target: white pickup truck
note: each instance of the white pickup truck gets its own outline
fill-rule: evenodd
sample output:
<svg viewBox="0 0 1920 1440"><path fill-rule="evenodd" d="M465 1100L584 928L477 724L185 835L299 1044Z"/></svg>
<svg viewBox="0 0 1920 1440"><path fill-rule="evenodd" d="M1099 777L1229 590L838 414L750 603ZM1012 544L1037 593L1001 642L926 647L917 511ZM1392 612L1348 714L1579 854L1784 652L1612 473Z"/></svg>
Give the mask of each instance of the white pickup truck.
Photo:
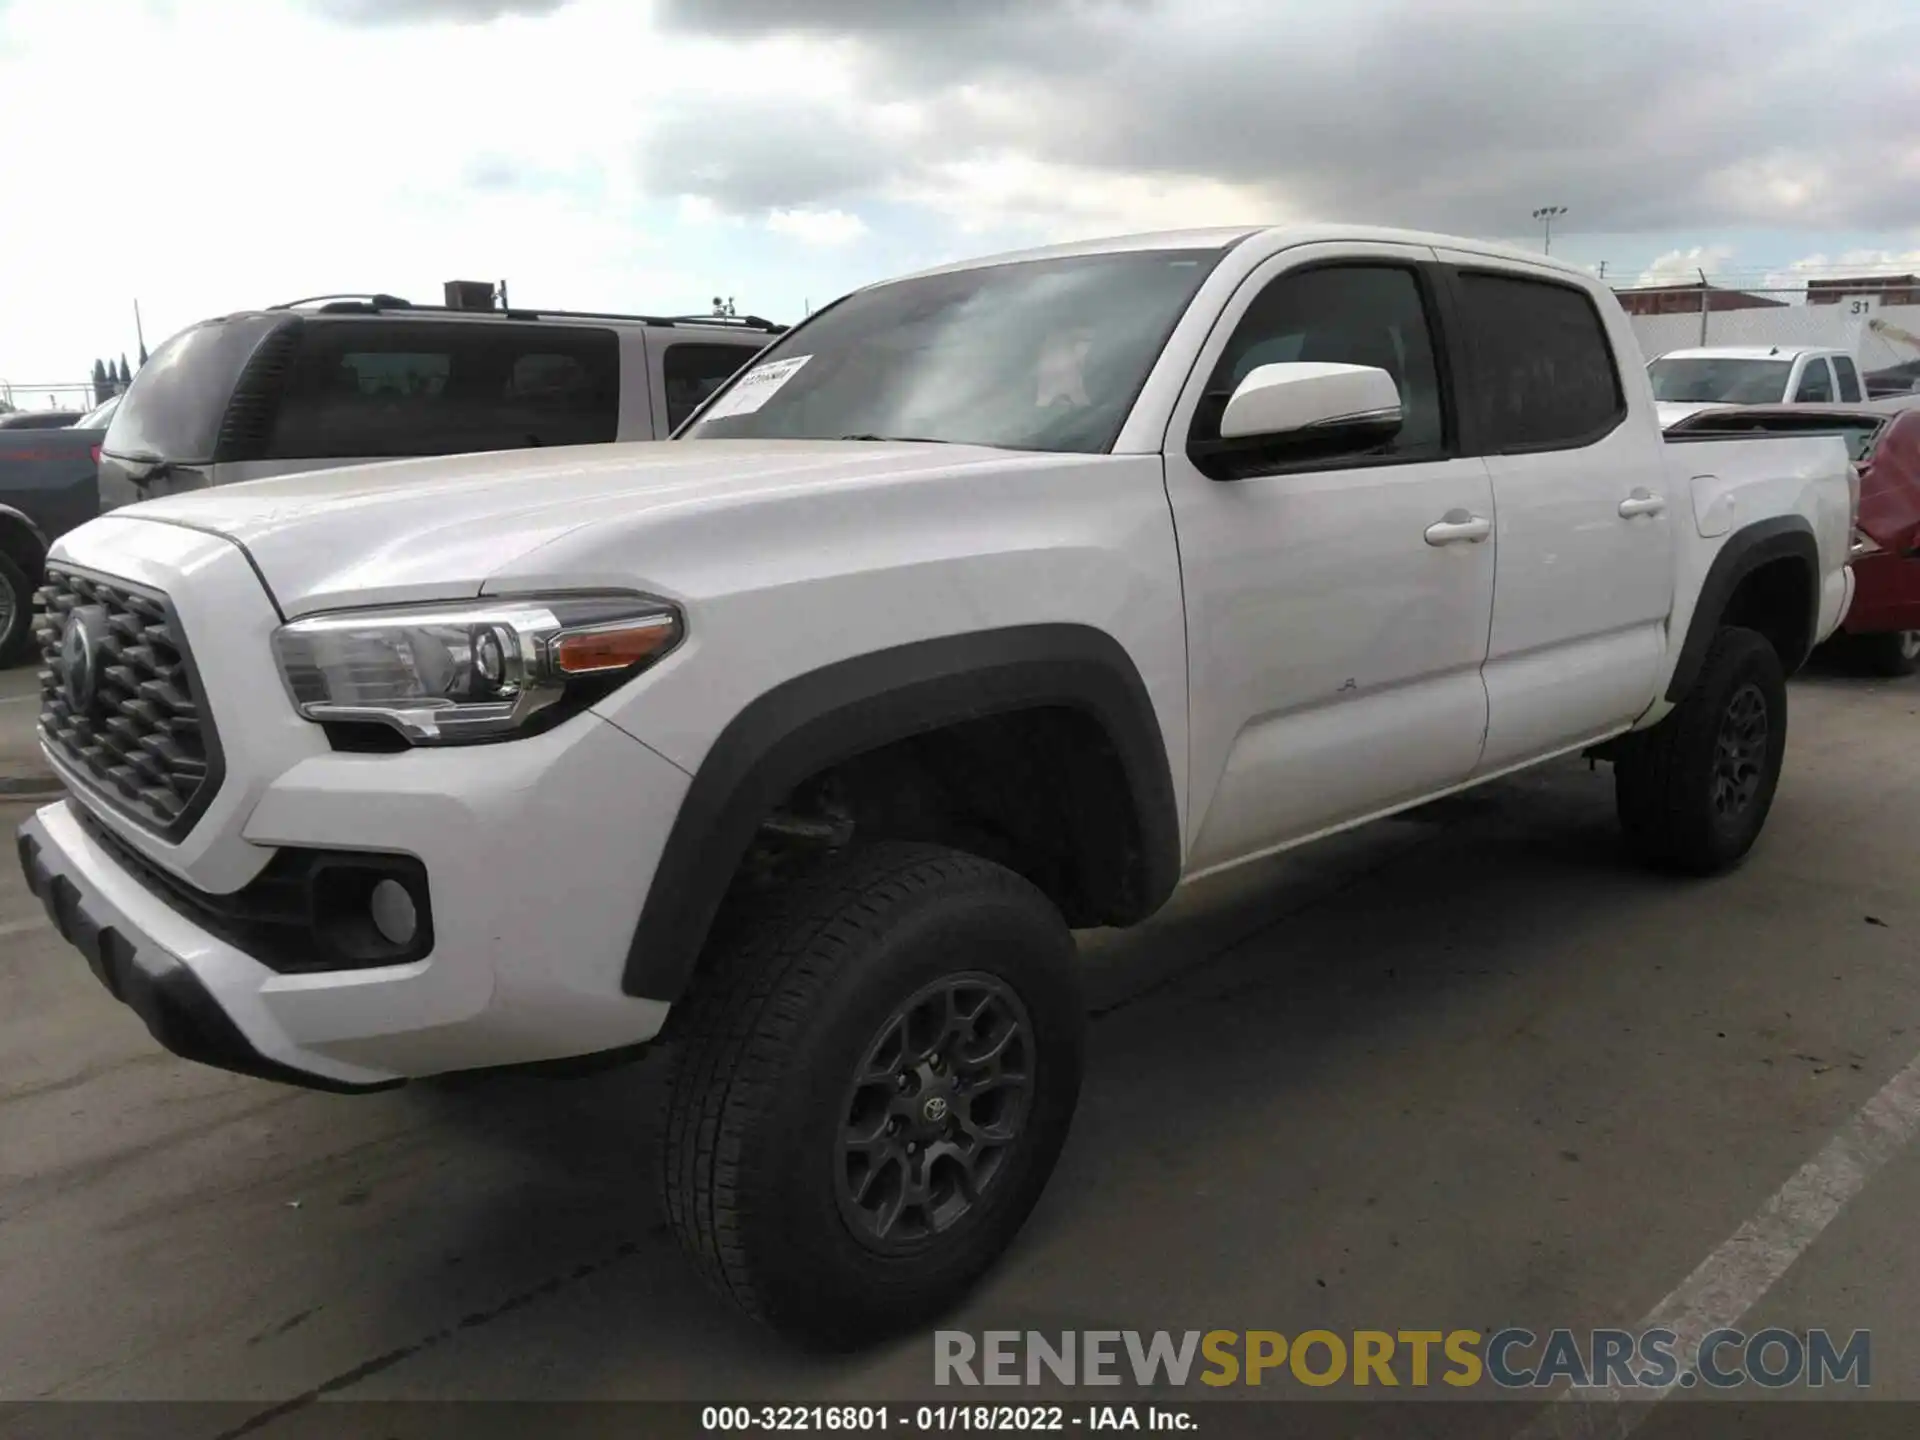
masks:
<svg viewBox="0 0 1920 1440"><path fill-rule="evenodd" d="M1855 358L1844 349L1809 346L1708 346L1668 351L1648 363L1647 371L1663 428L1708 408L1730 405L1860 403L1864 397L1861 377Z"/></svg>
<svg viewBox="0 0 1920 1440"><path fill-rule="evenodd" d="M1539 257L1413 232L1332 229L1182 231L960 264L855 292L782 338L669 441L405 461L180 494L98 518L59 541L44 602L43 748L71 791L27 820L18 841L29 883L108 988L179 1054L247 1073L336 1089L660 1043L673 1057L661 1148L663 1202L687 1250L732 1300L787 1333L841 1345L926 1319L959 1295L1011 1241L1061 1152L1081 1079L1083 1019L1071 929L1140 922L1184 883L1571 751L1611 759L1627 841L1650 862L1705 873L1739 861L1766 819L1787 740L1784 680L1848 608L1852 470L1837 436L1663 441L1627 320L1603 285Z"/></svg>

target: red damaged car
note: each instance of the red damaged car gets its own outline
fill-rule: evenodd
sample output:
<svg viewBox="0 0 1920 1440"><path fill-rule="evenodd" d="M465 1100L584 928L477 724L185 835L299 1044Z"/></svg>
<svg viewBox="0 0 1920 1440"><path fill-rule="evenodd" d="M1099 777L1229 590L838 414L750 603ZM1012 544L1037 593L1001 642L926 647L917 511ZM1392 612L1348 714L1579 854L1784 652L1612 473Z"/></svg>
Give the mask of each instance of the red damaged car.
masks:
<svg viewBox="0 0 1920 1440"><path fill-rule="evenodd" d="M1800 405L1716 409L1697 412L1668 427L1670 432L1840 432L1848 441L1860 478L1859 510L1852 554L1857 593L1835 641L1879 674L1908 675L1920 667L1920 397L1855 405Z"/></svg>

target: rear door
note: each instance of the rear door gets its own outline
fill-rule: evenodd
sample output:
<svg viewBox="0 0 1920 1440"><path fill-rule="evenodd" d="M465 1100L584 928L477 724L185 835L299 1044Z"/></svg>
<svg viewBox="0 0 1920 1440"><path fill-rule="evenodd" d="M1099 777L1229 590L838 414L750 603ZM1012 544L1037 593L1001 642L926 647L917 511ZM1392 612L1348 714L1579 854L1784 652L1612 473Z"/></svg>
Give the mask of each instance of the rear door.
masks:
<svg viewBox="0 0 1920 1440"><path fill-rule="evenodd" d="M671 435L703 402L759 353L772 338L764 334L744 333L737 338L726 335L687 333L670 330L649 330L646 335L652 391L655 438L664 439Z"/></svg>
<svg viewBox="0 0 1920 1440"><path fill-rule="evenodd" d="M1673 511L1688 499L1661 493L1656 432L1651 422L1631 423L1617 355L1634 353L1623 315L1614 334L1586 290L1549 270L1490 269L1470 255L1441 252L1452 263L1468 358L1468 446L1487 456L1497 517L1497 574L1485 675L1491 718L1479 774L1510 768L1625 727L1654 697L1674 590Z"/></svg>

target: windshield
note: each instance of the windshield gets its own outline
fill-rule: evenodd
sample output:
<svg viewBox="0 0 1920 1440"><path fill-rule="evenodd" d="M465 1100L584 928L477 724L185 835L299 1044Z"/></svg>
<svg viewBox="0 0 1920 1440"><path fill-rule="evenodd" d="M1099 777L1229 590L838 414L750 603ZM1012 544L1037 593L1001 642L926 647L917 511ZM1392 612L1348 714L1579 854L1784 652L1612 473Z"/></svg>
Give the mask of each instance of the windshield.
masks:
<svg viewBox="0 0 1920 1440"><path fill-rule="evenodd" d="M1657 359L1649 365L1648 372L1656 401L1690 403L1757 404L1782 402L1793 362L1785 360L1694 357Z"/></svg>
<svg viewBox="0 0 1920 1440"><path fill-rule="evenodd" d="M1180 250L1091 255L972 268L888 284L853 294L814 318L768 351L703 411L681 438L918 439L1032 450L1097 453L1110 449L1168 334L1223 250Z"/></svg>
<svg viewBox="0 0 1920 1440"><path fill-rule="evenodd" d="M121 398L116 395L73 422L73 428L90 429L105 429Z"/></svg>

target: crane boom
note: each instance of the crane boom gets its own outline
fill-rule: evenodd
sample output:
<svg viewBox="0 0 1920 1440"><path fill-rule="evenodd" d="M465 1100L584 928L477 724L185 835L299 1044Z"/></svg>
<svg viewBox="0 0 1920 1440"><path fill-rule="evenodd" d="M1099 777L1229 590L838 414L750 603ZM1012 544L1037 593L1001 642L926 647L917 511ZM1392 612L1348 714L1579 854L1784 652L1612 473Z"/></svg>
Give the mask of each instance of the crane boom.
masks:
<svg viewBox="0 0 1920 1440"><path fill-rule="evenodd" d="M1920 350L1920 337L1902 328L1880 318L1871 318L1866 321L1868 327L1873 333L1904 344L1916 350Z"/></svg>

